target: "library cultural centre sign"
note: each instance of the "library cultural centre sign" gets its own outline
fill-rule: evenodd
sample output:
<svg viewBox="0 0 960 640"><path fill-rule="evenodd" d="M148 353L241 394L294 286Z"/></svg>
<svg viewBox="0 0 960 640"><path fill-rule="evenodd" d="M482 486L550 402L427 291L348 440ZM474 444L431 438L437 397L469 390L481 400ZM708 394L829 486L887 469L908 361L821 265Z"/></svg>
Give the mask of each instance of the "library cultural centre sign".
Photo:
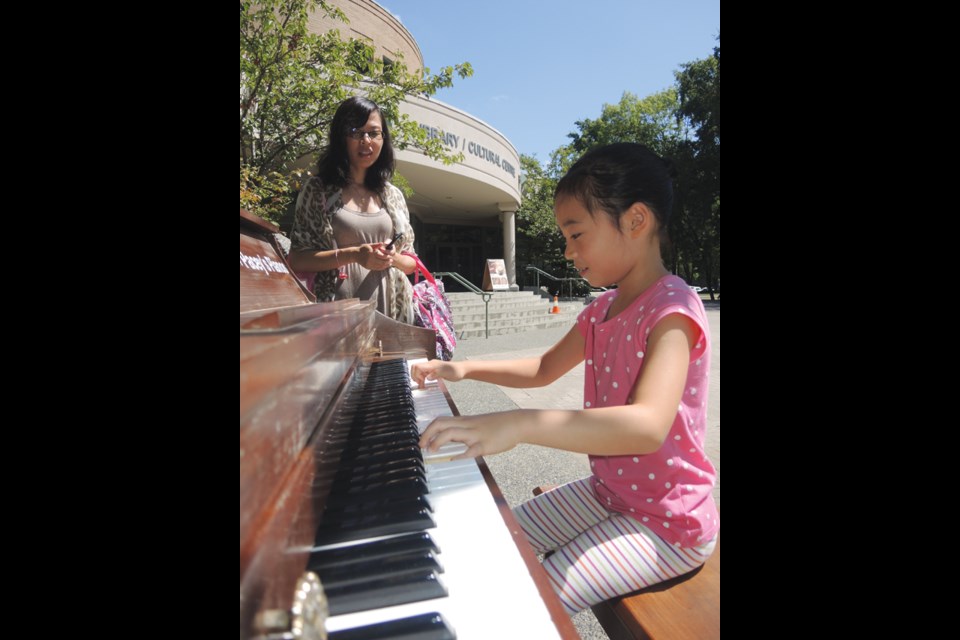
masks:
<svg viewBox="0 0 960 640"><path fill-rule="evenodd" d="M472 155L495 165L516 179L516 168L498 153L476 142L450 132L445 132L433 126L426 124L420 124L420 128L425 130L429 139L439 139L445 146L468 155Z"/></svg>

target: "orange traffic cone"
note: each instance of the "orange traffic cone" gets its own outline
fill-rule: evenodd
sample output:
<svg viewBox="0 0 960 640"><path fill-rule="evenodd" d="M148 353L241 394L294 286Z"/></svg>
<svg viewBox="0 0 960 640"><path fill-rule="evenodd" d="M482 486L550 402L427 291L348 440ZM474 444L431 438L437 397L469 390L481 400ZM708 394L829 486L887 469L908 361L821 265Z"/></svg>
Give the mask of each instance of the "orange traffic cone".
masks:
<svg viewBox="0 0 960 640"><path fill-rule="evenodd" d="M554 296L552 311L551 309L551 314L559 314L560 310L558 300L558 296Z"/></svg>

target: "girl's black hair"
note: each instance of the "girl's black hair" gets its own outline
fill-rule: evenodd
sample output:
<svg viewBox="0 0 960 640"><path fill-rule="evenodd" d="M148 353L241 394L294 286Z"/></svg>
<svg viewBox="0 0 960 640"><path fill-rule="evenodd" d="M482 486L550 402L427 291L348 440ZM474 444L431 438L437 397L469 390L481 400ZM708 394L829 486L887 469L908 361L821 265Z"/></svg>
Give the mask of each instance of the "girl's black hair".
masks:
<svg viewBox="0 0 960 640"><path fill-rule="evenodd" d="M572 196L578 199L593 216L599 210L607 214L619 230L619 217L632 205L637 202L645 204L654 214L659 224L659 231L665 233L671 215L673 196L672 178L676 175L671 162L662 158L643 145L635 143L616 143L593 149L582 156L568 171L556 186L554 198Z"/></svg>
<svg viewBox="0 0 960 640"><path fill-rule="evenodd" d="M344 187L349 182L350 176L349 156L347 149L347 135L351 129L364 127L372 112L379 113L382 124L382 142L379 158L366 173L364 182L366 187L377 193L382 193L386 183L393 177L395 161L387 120L377 104L365 97L353 96L342 102L336 112L330 126L327 146L318 163L317 174L325 185Z"/></svg>

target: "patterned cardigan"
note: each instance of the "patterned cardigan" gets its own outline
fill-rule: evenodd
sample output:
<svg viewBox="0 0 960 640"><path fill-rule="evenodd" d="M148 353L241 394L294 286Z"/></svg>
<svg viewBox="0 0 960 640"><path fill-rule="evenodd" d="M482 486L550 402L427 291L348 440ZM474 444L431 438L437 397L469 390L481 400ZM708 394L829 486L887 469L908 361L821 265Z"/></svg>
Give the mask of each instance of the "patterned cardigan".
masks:
<svg viewBox="0 0 960 640"><path fill-rule="evenodd" d="M336 248L332 224L332 216L342 205L342 189L338 187L326 188L318 177L312 176L304 183L297 200L295 216L291 234L291 250L328 251ZM409 214L403 193L392 184L386 183L384 190L379 194L393 223L394 234L399 232L405 234L396 251L413 252L414 233L409 220ZM406 275L400 269L390 268L389 272L387 297L389 304L388 314L391 318L409 324L413 324L412 287ZM314 292L320 302L334 300L337 281L337 269L317 273L314 283Z"/></svg>

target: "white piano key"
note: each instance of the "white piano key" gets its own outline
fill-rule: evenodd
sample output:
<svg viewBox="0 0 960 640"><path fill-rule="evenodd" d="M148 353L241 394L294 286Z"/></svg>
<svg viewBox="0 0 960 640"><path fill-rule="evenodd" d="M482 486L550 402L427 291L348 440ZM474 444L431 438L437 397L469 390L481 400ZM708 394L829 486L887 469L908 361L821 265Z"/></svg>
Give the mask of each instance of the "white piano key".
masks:
<svg viewBox="0 0 960 640"><path fill-rule="evenodd" d="M454 462L452 458L465 452L469 448L464 444L455 442L444 444L435 451L431 451L426 449L422 450L424 462L428 465L440 462Z"/></svg>
<svg viewBox="0 0 960 640"><path fill-rule="evenodd" d="M437 527L429 532L440 549L439 557L445 569L439 580L448 588L448 597L332 617L328 620L327 631L335 631L435 611L441 613L456 632L458 640L530 640L548 640L560 637L475 461L467 460L429 463L426 468L430 502ZM427 423L438 415L453 415L438 385L434 384L423 390L414 389L414 405L420 422L421 414Z"/></svg>
<svg viewBox="0 0 960 640"><path fill-rule="evenodd" d="M436 417L453 415L445 397L439 390L437 381L428 381L425 389L419 389L411 379L413 390L414 406L416 411L418 431L422 433ZM461 443L449 443L441 446L437 452L423 450L424 461L429 465L435 462L448 461L453 457L463 453L469 448ZM425 362L425 359L407 361L409 367L418 362Z"/></svg>

